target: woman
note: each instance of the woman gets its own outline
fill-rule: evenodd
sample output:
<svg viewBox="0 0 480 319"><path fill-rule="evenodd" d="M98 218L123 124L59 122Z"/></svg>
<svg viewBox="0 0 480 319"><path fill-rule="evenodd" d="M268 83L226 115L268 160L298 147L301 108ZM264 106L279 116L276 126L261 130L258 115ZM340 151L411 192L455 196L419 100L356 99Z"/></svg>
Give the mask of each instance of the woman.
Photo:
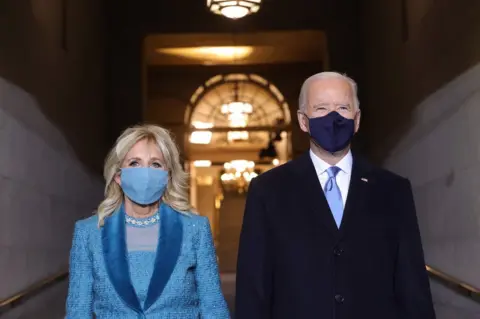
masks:
<svg viewBox="0 0 480 319"><path fill-rule="evenodd" d="M104 176L106 180L105 199L99 206L96 216L76 222L70 260L70 280L67 301L67 319L87 319L95 315L97 319L162 318L178 319L201 318L221 319L230 317L221 289L215 252L208 219L192 213L187 197L187 177L179 161L179 152L167 130L151 125L143 125L127 129L119 138L107 157L104 169Z"/></svg>

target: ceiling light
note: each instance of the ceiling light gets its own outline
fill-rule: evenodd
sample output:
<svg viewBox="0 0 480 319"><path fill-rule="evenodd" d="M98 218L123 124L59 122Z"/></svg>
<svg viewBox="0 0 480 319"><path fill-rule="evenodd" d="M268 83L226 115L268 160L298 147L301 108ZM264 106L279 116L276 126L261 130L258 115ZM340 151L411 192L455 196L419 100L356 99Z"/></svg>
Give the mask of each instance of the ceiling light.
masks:
<svg viewBox="0 0 480 319"><path fill-rule="evenodd" d="M212 164L213 163L209 160L198 160L194 161L194 166L197 167L210 167Z"/></svg>
<svg viewBox="0 0 480 319"><path fill-rule="evenodd" d="M235 113L247 113L249 114L253 112L253 107L250 103L235 101L230 103L222 105L222 106L221 110L222 114Z"/></svg>
<svg viewBox="0 0 480 319"><path fill-rule="evenodd" d="M212 136L212 132L206 131L195 131L191 133L189 141L193 144L208 144L211 142Z"/></svg>
<svg viewBox="0 0 480 319"><path fill-rule="evenodd" d="M251 55L253 51L253 47L249 46L212 46L210 47L204 46L202 47L182 47L160 48L156 49L157 53L170 55L190 59L203 61L205 63L215 64L220 62L227 63L231 63L235 60L241 60Z"/></svg>
<svg viewBox="0 0 480 319"><path fill-rule="evenodd" d="M259 174L255 170L255 164L253 161L243 160L234 160L229 162L224 163L224 170L220 177L224 190L233 190L240 193L244 193L246 191L251 180Z"/></svg>
<svg viewBox="0 0 480 319"><path fill-rule="evenodd" d="M221 15L231 19L237 19L242 18L249 14L257 12L260 8L261 0L207 0L207 6L213 13Z"/></svg>

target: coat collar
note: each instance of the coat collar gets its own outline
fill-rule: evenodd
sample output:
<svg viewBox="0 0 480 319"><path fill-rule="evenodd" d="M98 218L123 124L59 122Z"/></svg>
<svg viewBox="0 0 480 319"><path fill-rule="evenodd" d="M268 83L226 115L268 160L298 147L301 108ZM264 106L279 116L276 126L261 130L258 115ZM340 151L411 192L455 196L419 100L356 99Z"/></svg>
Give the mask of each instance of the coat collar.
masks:
<svg viewBox="0 0 480 319"><path fill-rule="evenodd" d="M297 159L293 161L293 168L298 177L297 182L302 193L302 199L306 201L306 207L312 214L313 219L320 223L324 227L335 237L341 237L345 234L345 230L348 226L353 215L361 211L367 201L369 186L369 176L373 167L355 154L352 155L353 159L351 176L348 195L340 228L337 227L322 188L309 152L308 150Z"/></svg>
<svg viewBox="0 0 480 319"><path fill-rule="evenodd" d="M183 228L179 214L166 204L160 204L160 228L154 270L151 278L146 300L142 308L141 304L131 282L128 258L128 254L126 246L125 221L125 215L123 205L109 217L105 221L102 231L102 239L103 253L106 267L109 278L118 294L125 303L133 310L138 313L142 313L148 309L161 295L173 271L178 259L180 253L183 235Z"/></svg>

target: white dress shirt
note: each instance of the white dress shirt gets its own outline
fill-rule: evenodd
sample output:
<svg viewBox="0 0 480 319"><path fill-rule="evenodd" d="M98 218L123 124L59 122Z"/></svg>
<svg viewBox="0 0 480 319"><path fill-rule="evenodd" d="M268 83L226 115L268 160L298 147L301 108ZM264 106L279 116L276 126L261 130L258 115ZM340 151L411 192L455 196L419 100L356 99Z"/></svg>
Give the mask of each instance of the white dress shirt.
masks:
<svg viewBox="0 0 480 319"><path fill-rule="evenodd" d="M337 174L336 179L337 184L340 190L342 196L343 206L345 207L346 202L348 194L351 176L353 158L350 150L335 166L341 169ZM325 187L325 185L329 177L328 176L327 169L332 166L321 159L317 156L310 149L310 156L311 158L322 188L323 190Z"/></svg>

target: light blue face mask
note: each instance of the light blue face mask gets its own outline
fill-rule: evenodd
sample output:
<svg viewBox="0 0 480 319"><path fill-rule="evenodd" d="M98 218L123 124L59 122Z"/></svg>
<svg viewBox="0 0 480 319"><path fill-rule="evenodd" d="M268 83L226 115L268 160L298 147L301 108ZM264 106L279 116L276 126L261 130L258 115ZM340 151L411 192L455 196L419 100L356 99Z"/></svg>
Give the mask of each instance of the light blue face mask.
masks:
<svg viewBox="0 0 480 319"><path fill-rule="evenodd" d="M168 181L168 172L165 170L146 167L136 168L125 168L121 169L121 187L126 196L134 202L143 205L148 205L159 201L165 191Z"/></svg>

